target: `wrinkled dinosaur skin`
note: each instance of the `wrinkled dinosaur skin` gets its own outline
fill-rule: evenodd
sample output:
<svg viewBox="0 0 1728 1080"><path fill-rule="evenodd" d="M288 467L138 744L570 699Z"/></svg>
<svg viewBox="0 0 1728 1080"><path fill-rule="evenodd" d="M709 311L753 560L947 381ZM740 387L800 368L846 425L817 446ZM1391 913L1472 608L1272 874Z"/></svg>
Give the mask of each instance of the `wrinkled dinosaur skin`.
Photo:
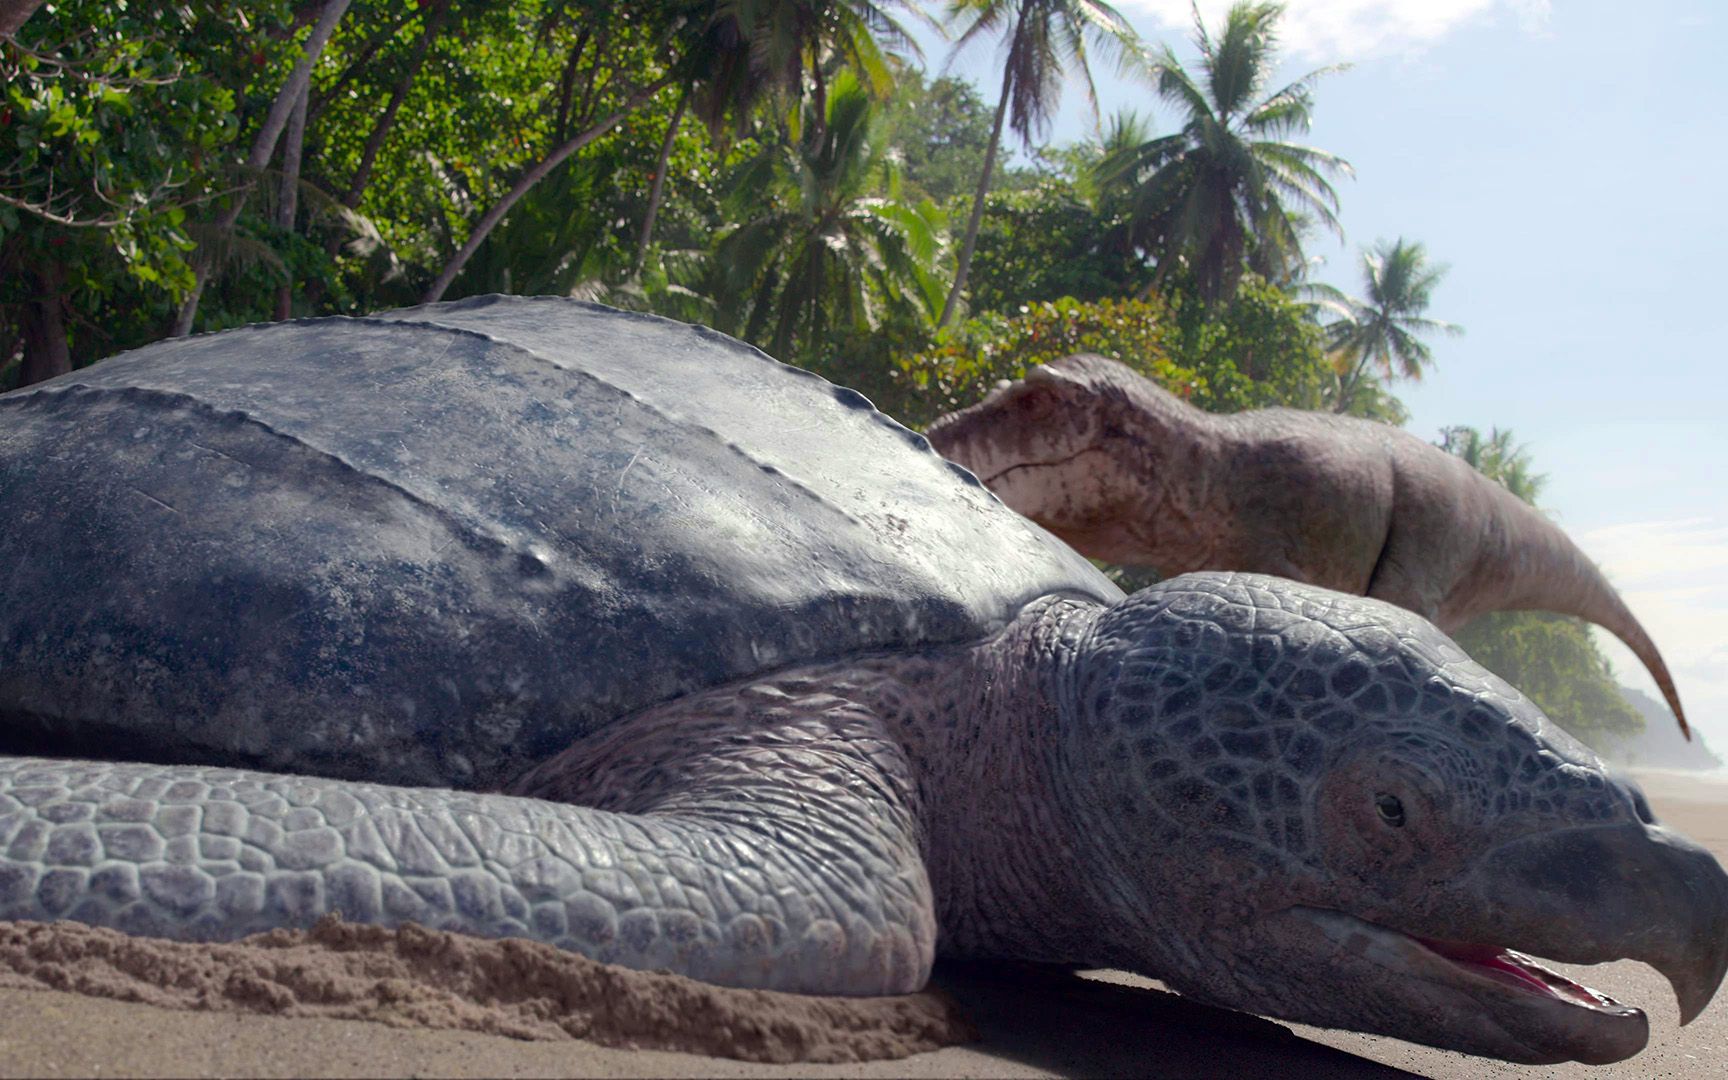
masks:
<svg viewBox="0 0 1728 1080"><path fill-rule="evenodd" d="M1275 408L1228 415L1210 414L1191 406L1119 363L1096 355L1073 355L1034 369L1022 380L996 389L982 403L939 419L926 433L938 452L973 471L1008 504L1095 559L1154 568L1168 576L1206 568L1262 572L1383 600L1420 614L1448 633L1491 611L1537 609L1581 617L1604 627L1626 643L1650 671L1682 728L1688 730L1676 687L1655 644L1596 566L1554 523L1458 458L1391 426L1350 417Z"/></svg>

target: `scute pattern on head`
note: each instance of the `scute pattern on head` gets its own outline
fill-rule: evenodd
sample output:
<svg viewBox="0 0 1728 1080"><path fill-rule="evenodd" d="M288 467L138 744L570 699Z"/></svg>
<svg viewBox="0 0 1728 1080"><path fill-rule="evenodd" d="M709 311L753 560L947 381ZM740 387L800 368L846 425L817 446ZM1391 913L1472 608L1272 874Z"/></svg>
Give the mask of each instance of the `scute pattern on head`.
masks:
<svg viewBox="0 0 1728 1080"><path fill-rule="evenodd" d="M1151 973L1195 999L1290 1019L1382 1032L1519 1061L1619 1060L1644 1044L1643 1014L1614 1005L1592 1006L1588 990L1546 995L1470 973L1423 942L1456 942L1588 963L1631 956L1670 974L1683 1009L1700 1010L1728 964L1728 947L1712 947L1728 897L1728 881L1707 853L1655 827L1631 785L1609 776L1590 752L1547 722L1534 704L1474 662L1434 625L1385 603L1256 574L1196 573L1153 585L1096 617L1063 679L1071 726L1063 743L1070 813L1089 819L1097 900L1089 911L1103 946L1089 961ZM1660 906L1674 917L1655 935L1626 931ZM1328 994L1313 993L1315 972L1327 972Z"/></svg>
<svg viewBox="0 0 1728 1080"><path fill-rule="evenodd" d="M1484 835L1512 816L1604 820L1629 814L1629 800L1607 782L1593 754L1547 721L1528 699L1481 667L1428 622L1390 605L1256 575L1207 573L1182 576L1143 591L1101 617L1092 633L1101 662L1088 666L1078 700L1106 756L1130 766L1116 781L1135 818L1167 842L1197 831L1250 844L1279 858L1318 864L1325 828L1319 789L1348 760L1363 762L1353 773L1362 784L1389 768L1405 772L1435 800L1449 827Z"/></svg>

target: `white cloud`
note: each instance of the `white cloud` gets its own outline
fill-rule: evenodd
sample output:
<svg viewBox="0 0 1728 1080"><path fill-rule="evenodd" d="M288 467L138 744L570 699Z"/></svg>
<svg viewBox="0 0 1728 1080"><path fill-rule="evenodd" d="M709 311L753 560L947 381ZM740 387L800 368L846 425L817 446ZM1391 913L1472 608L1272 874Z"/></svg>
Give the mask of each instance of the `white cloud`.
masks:
<svg viewBox="0 0 1728 1080"><path fill-rule="evenodd" d="M1502 11L1510 13L1524 32L1538 33L1545 29L1550 12L1550 0L1291 0L1280 26L1282 45L1293 56L1322 61L1351 60L1382 53L1419 51L1466 23ZM1163 29L1186 32L1192 28L1192 7L1189 0L1119 0L1118 9L1128 16L1147 15ZM1198 7L1209 28L1219 26L1232 0L1199 0Z"/></svg>
<svg viewBox="0 0 1728 1080"><path fill-rule="evenodd" d="M1625 523L1593 529L1575 537L1582 548L1598 561L1663 653L1673 673L1690 718L1718 751L1728 751L1728 518L1717 516L1660 522ZM1605 633L1597 634L1623 682L1654 692L1653 685L1631 653Z"/></svg>

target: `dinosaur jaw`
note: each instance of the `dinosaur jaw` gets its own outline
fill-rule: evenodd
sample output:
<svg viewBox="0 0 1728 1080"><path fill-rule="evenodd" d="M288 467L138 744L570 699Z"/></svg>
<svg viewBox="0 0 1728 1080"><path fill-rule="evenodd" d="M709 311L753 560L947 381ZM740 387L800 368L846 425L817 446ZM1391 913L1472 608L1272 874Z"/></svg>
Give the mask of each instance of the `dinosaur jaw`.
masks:
<svg viewBox="0 0 1728 1080"><path fill-rule="evenodd" d="M1627 1058L1645 1048L1650 1028L1645 1013L1555 972L1522 952L1500 945L1463 943L1417 937L1334 910L1297 907L1285 914L1318 930L1354 975L1367 975L1385 1000L1401 1002L1428 1022L1414 1030L1387 1030L1389 1034L1459 1050L1534 1064L1574 1061L1602 1065Z"/></svg>

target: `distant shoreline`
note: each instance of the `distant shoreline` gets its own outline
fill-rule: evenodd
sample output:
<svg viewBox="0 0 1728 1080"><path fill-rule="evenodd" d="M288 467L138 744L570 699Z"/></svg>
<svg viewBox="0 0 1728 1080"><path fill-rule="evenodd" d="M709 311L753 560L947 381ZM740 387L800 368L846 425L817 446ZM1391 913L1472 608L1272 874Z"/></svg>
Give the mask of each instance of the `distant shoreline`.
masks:
<svg viewBox="0 0 1728 1080"><path fill-rule="evenodd" d="M1622 765L1610 763L1611 767L1634 776L1678 780L1688 780L1728 786L1728 766L1718 766L1714 768L1705 769L1671 766Z"/></svg>

